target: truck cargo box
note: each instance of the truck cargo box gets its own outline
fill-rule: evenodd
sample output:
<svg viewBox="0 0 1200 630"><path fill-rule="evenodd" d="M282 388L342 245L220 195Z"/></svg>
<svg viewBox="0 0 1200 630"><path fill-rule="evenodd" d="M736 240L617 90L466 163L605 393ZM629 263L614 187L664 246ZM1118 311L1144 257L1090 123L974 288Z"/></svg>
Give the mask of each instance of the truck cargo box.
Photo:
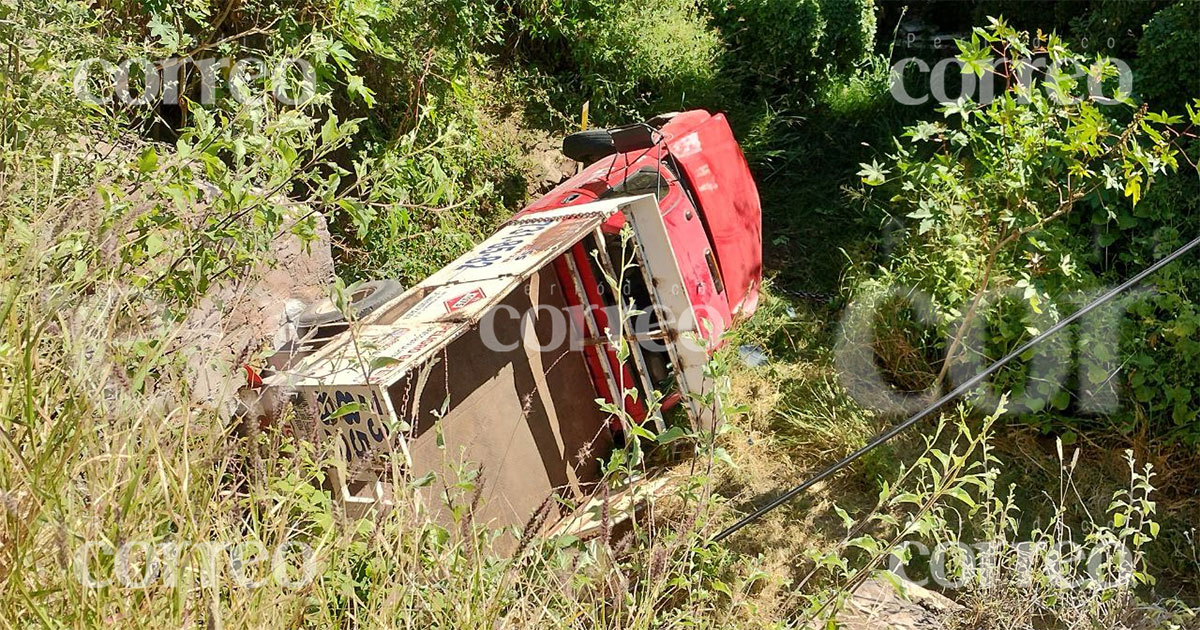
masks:
<svg viewBox="0 0 1200 630"><path fill-rule="evenodd" d="M636 330L616 317L605 320L583 299L585 275L594 283L619 275L608 255L613 239L598 228L617 212L623 212L633 231L628 245L639 263L631 270L645 286L660 344L689 417L699 426L712 425L712 411L701 408L688 394L706 390L703 367L708 357L653 195L606 200L514 218L477 247L357 323L274 381L296 389L303 406L313 411L315 427L323 438L337 440L343 460L332 475L336 492L351 511L392 502L389 470L414 480L435 472L439 481L420 493L421 508L440 521L448 519L440 494L463 472L482 488L476 519L494 525L522 525L553 495L574 503L584 500L600 477L599 459L611 452L613 421L595 399L629 402L634 388L643 402L654 388ZM622 335L632 344L627 365L610 363Z"/></svg>

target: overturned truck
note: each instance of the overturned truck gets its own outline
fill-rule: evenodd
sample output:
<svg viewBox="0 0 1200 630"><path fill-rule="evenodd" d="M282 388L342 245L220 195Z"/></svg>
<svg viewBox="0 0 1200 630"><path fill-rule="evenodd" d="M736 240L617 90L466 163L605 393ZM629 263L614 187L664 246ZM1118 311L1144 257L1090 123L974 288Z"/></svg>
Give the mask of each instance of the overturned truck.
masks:
<svg viewBox="0 0 1200 630"><path fill-rule="evenodd" d="M324 319L273 359L277 370L267 384L291 389L312 416L318 438L336 440L343 457L330 475L333 491L351 514L391 504L395 475L416 479L435 472L447 487L468 473L481 488L476 520L498 526L524 524L552 495L573 506L584 502L601 476L600 460L626 439L628 424L648 422L663 430L663 411L678 407L694 428L709 429L717 422L716 409L697 400L711 387L703 368L730 324L754 311L761 274L761 221L757 193L742 155L723 116L691 111L627 127L578 133L563 141L567 154L592 164L501 226L490 238L417 285L395 296L355 295L372 306L352 323ZM419 500L434 519L448 516L436 491Z"/></svg>

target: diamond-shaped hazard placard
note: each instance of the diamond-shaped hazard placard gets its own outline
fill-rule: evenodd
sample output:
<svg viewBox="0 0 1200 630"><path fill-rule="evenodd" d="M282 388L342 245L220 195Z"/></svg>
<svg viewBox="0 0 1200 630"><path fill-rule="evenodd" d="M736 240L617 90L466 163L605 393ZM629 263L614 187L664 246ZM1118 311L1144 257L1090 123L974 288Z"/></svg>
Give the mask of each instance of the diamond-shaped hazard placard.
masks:
<svg viewBox="0 0 1200 630"><path fill-rule="evenodd" d="M462 309L484 298L485 294L481 288L477 288L470 291L444 301L443 303L447 313L453 313Z"/></svg>

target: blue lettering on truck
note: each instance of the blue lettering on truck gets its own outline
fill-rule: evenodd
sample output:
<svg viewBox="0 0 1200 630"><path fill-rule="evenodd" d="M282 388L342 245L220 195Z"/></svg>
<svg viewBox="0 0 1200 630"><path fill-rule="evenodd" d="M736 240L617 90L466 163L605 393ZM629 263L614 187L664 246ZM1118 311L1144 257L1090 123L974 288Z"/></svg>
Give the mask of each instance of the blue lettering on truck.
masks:
<svg viewBox="0 0 1200 630"><path fill-rule="evenodd" d="M465 261L455 269L460 270L485 268L503 259L507 253L518 248L524 244L526 237L538 234L547 225L553 223L552 218L538 222L519 226L502 239L487 245L478 251L477 255Z"/></svg>

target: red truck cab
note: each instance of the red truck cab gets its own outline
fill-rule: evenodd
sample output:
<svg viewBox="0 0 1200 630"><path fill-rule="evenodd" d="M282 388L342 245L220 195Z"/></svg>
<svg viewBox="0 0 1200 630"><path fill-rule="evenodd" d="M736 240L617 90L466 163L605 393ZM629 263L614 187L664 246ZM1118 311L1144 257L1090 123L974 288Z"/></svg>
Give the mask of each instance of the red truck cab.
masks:
<svg viewBox="0 0 1200 630"><path fill-rule="evenodd" d="M518 218L619 196L654 194L657 198L673 254L683 278L687 295L710 354L720 345L721 336L737 318L747 317L756 309L761 278L761 209L757 190L746 161L724 115L693 109L621 129L583 132L590 135L591 151L579 151L582 159L608 152L517 214ZM609 372L619 379L623 389L633 390L640 379L633 372L650 370L654 386L662 384L667 392L671 367L663 348L643 339L646 368L620 363L614 352L591 349L587 352L598 395L612 402L614 398L603 372ZM602 326L608 323L603 311L613 306L603 282L596 282L589 272L585 245L581 242L571 253L576 266L585 277L583 295L567 295L570 304L594 309ZM610 239L611 258L619 258L618 235L626 221L619 212L602 225L603 232L614 237ZM642 307L650 300L644 289L634 286L622 291ZM631 397L624 404L636 420L642 420L647 412L641 402ZM679 401L678 394L670 394L662 406L670 407ZM565 285L569 274L562 261L557 263ZM569 154L572 137L566 138L563 150Z"/></svg>
<svg viewBox="0 0 1200 630"><path fill-rule="evenodd" d="M701 109L656 118L666 121L655 128L654 144L600 158L520 212L519 216L586 203L608 197L652 193L657 195L674 252L688 286L690 302L707 310L712 327L707 336L714 341L728 328L734 318L750 316L756 308L762 271L761 210L757 189L743 154L723 114L711 114ZM618 213L602 227L609 234L618 234L625 221Z"/></svg>

